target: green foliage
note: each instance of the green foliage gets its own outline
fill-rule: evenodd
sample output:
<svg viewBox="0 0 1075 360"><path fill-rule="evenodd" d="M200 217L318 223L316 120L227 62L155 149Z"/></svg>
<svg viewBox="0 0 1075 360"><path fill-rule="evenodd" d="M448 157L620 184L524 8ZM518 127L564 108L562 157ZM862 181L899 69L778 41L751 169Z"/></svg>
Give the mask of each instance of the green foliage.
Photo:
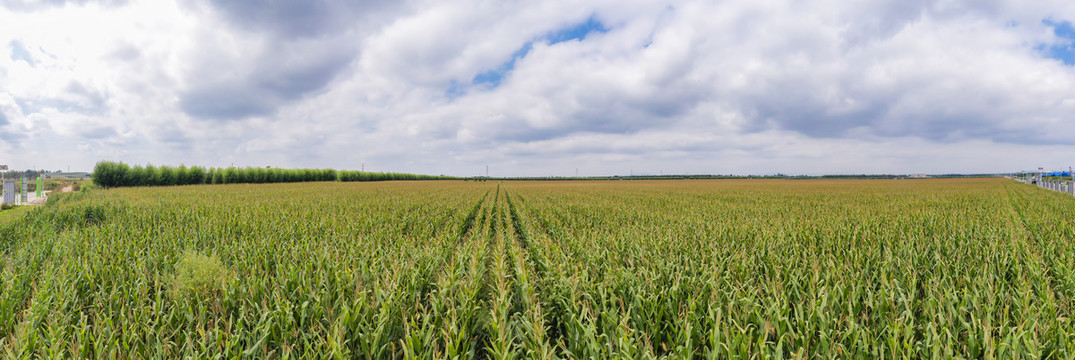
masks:
<svg viewBox="0 0 1075 360"><path fill-rule="evenodd" d="M113 187L155 186L215 184L260 183L282 183L328 181L357 181L355 180L341 180L336 169L308 169L246 168L210 168L181 166L177 167L145 165L130 166L121 162L102 161L97 164L92 175L93 183L106 188ZM362 173L371 175L364 181L387 180L408 180L443 179L448 177L437 177L418 175L391 173Z"/></svg>
<svg viewBox="0 0 1075 360"><path fill-rule="evenodd" d="M183 252L175 266L175 271L169 282L173 294L181 298L190 297L201 299L211 296L220 292L226 281L229 274L219 258L215 256L206 255L196 251L190 250Z"/></svg>
<svg viewBox="0 0 1075 360"><path fill-rule="evenodd" d="M267 168L229 168L176 167L145 165L130 166L121 162L102 161L97 164L92 175L93 183L100 187L164 186L175 185L258 183L282 183L328 181L352 182L357 181L426 180L445 180L458 179L450 176L440 176L385 172L339 171L331 169L289 169Z"/></svg>
<svg viewBox="0 0 1075 360"><path fill-rule="evenodd" d="M97 163L91 176L91 178L95 184L101 187L132 186L133 181L139 180L143 177L138 175L133 179L127 179L127 173L130 169L128 165L118 162L104 161Z"/></svg>
<svg viewBox="0 0 1075 360"><path fill-rule="evenodd" d="M338 171L338 180L344 182L369 181L382 181L405 180L452 180L458 178L447 176L423 175L401 173L381 172L347 171Z"/></svg>
<svg viewBox="0 0 1075 360"><path fill-rule="evenodd" d="M949 180L725 180L582 182L426 182L336 183L211 187L143 187L65 194L0 227L0 352L7 358L497 358L557 359L832 358L948 358L957 359L1072 358L1075 353L1075 219L1075 197L1001 179L953 179Z"/></svg>

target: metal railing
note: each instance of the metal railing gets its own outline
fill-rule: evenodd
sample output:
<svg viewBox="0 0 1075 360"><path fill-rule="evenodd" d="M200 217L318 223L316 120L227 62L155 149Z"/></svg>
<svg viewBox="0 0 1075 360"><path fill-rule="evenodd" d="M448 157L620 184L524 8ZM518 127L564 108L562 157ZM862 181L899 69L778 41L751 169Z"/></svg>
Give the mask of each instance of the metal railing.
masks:
<svg viewBox="0 0 1075 360"><path fill-rule="evenodd" d="M1075 182L1069 181L1051 180L1029 181L1023 179L1015 178L1013 179L1021 182L1033 184L1046 189L1069 194L1071 195L1075 195Z"/></svg>

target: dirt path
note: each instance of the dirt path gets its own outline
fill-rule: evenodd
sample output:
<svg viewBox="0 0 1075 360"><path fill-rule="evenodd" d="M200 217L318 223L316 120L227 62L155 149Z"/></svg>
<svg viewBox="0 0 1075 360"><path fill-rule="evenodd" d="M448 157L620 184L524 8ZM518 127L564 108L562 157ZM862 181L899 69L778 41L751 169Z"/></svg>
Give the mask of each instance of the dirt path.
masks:
<svg viewBox="0 0 1075 360"><path fill-rule="evenodd" d="M72 192L73 190L73 186L65 186L67 187L63 187L61 190L62 193Z"/></svg>

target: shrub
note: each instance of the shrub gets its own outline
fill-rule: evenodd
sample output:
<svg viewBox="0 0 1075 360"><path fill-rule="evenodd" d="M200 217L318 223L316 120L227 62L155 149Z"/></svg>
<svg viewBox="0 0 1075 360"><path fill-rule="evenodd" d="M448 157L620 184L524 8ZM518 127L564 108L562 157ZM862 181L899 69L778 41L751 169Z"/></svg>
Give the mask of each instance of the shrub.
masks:
<svg viewBox="0 0 1075 360"><path fill-rule="evenodd" d="M124 185L124 179L129 168L129 166L121 162L102 161L96 164L92 177L93 182L97 185L104 188Z"/></svg>
<svg viewBox="0 0 1075 360"><path fill-rule="evenodd" d="M175 272L170 282L173 292L178 298L191 297L204 298L219 292L227 279L227 271L217 256L206 255L196 251L187 250L181 255L175 266Z"/></svg>

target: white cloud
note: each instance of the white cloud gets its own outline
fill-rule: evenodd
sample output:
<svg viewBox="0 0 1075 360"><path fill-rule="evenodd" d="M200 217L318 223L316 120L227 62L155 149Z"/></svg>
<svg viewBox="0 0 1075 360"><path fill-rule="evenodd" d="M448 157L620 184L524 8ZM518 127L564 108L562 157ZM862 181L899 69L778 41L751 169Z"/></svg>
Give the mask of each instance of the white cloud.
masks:
<svg viewBox="0 0 1075 360"><path fill-rule="evenodd" d="M472 175L489 163L503 175L572 175L576 166L591 175L635 172L748 173L992 172L1068 164L1058 153L1071 153L1075 128L1075 71L1060 60L1048 58L1042 49L1062 42L1047 22L1075 21L1075 6L1063 1L791 1L579 1L505 2L456 1L276 3L255 9L211 1L176 3L131 0L126 2L0 2L0 121L0 156L16 167L74 165L85 170L101 158L141 163L353 168ZM608 30L553 44L546 37L592 19ZM476 75L502 71L499 82L473 83Z"/></svg>

